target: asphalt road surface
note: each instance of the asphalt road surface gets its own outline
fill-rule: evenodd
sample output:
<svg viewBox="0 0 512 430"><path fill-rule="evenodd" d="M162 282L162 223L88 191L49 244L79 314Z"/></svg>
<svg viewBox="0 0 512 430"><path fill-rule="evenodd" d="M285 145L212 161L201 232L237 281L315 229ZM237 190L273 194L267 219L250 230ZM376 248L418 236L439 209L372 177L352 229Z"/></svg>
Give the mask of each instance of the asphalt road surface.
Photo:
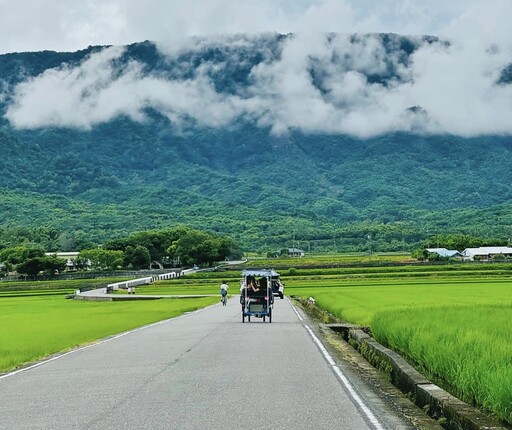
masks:
<svg viewBox="0 0 512 430"><path fill-rule="evenodd" d="M325 355L314 333L314 326L287 300L276 299L272 324L255 318L243 325L237 295L224 307L219 305L139 329L72 352L30 368L0 377L0 429L181 429L345 429L411 429L410 425L398 416L354 374Z"/></svg>

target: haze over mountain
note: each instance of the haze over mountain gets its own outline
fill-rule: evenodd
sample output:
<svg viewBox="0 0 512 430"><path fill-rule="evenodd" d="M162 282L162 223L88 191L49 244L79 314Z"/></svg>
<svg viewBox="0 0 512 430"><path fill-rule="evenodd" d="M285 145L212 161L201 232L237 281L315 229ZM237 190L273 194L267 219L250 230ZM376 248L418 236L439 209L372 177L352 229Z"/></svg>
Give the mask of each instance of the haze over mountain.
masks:
<svg viewBox="0 0 512 430"><path fill-rule="evenodd" d="M381 236L381 246L393 249L423 238L427 228L437 232L469 232L509 237L512 194L512 55L499 44L481 45L473 40L464 45L430 36L408 37L391 34L361 34L283 35L275 33L187 39L180 46L145 42L124 46L92 47L72 53L38 52L0 55L0 122L2 225L51 225L70 232L78 229L94 241L145 228L160 228L183 223L236 236L249 248L290 244L291 238L308 241L346 237L342 245L352 249L364 247L367 232Z"/></svg>

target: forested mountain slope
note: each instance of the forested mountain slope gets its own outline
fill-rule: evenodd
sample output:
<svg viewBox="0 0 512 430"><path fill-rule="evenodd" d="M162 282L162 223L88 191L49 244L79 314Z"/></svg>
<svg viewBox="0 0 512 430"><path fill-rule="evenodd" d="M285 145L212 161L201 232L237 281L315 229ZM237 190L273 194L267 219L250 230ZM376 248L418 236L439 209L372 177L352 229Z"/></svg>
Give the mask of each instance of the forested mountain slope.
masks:
<svg viewBox="0 0 512 430"><path fill-rule="evenodd" d="M461 232L501 236L510 235L510 204L512 200L512 138L502 133L471 137L432 132L429 109L411 105L398 116L408 123L405 129L371 129L333 120L356 114L336 94L349 89L336 87L332 76L363 79L366 89L386 91L416 79L405 72L419 48L431 45L450 46L431 37L417 38L388 35L347 36L340 42L334 34L322 41L330 55L310 55L304 70L316 97L335 109L320 121L308 118L316 113L313 102L275 93L293 84L293 74L282 66L289 63L292 35L262 35L251 39L243 36L213 41L197 41L191 46L170 50L147 41L122 48L93 47L74 53L41 52L0 55L0 112L1 226L50 225L95 242L136 230L187 224L232 235L248 248L282 246L317 241L318 246L352 249L365 249L367 233L372 233L381 248L394 249L411 246L430 232ZM506 68L496 85L510 85ZM273 111L269 98L282 104Z"/></svg>

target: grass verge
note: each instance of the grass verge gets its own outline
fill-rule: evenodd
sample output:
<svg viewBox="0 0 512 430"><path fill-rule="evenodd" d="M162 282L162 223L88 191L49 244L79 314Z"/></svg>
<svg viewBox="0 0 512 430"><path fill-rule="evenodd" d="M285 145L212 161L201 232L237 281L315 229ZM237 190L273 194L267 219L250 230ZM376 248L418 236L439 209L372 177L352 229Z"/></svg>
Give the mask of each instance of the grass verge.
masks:
<svg viewBox="0 0 512 430"><path fill-rule="evenodd" d="M11 370L21 365L41 359L57 352L68 350L77 346L89 343L98 339L151 323L177 316L217 302L217 298L209 298L160 300L125 302L97 302L66 300L61 296L49 296L39 297L8 297L0 299L0 372Z"/></svg>

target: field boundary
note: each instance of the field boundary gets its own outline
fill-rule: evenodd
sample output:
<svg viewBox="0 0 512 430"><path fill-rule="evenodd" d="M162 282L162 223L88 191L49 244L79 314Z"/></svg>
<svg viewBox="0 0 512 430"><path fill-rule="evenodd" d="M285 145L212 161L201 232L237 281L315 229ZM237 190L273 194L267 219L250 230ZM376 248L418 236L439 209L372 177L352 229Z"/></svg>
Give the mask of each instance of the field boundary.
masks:
<svg viewBox="0 0 512 430"><path fill-rule="evenodd" d="M508 428L501 425L498 420L485 414L476 408L462 401L430 381L419 372L397 353L382 345L374 339L359 326L351 324L338 322L334 317L306 300L295 298L311 316L321 321L323 326L341 335L343 339L351 345L374 367L385 374L393 385L410 397L413 402L430 416L438 421L446 428L452 430L508 430Z"/></svg>
<svg viewBox="0 0 512 430"><path fill-rule="evenodd" d="M97 293L98 294L83 295L85 294L75 295L69 295L68 298L77 300L90 301L123 301L146 300L173 299L191 299L196 298L215 297L219 296L217 294L213 295L209 294L187 295L140 295L117 295L113 294Z"/></svg>

